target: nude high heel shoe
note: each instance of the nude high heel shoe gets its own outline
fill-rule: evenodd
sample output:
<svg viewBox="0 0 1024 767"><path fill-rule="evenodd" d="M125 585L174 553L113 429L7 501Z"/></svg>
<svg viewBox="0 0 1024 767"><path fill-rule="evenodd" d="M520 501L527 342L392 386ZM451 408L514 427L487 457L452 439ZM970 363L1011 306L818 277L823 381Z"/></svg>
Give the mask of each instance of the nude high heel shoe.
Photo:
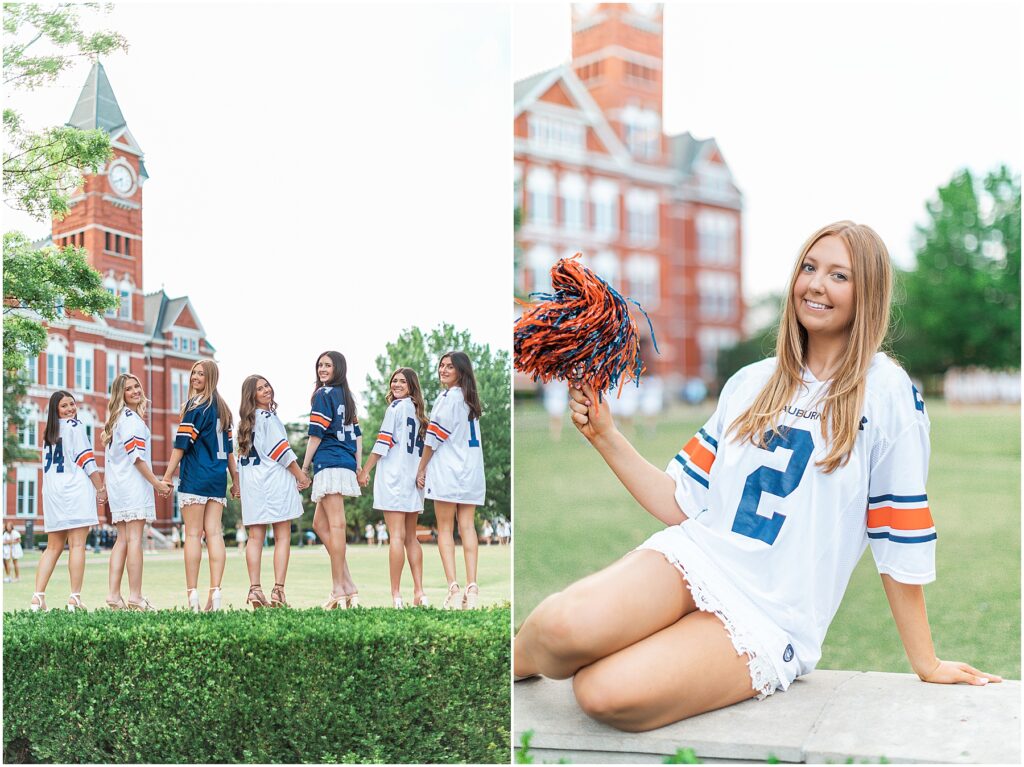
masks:
<svg viewBox="0 0 1024 767"><path fill-rule="evenodd" d="M197 613L200 612L200 602L198 596L197 588L191 588L186 591L187 596L188 608L191 612Z"/></svg>
<svg viewBox="0 0 1024 767"><path fill-rule="evenodd" d="M221 587L211 587L209 590L209 604L206 610L208 612L221 611Z"/></svg>

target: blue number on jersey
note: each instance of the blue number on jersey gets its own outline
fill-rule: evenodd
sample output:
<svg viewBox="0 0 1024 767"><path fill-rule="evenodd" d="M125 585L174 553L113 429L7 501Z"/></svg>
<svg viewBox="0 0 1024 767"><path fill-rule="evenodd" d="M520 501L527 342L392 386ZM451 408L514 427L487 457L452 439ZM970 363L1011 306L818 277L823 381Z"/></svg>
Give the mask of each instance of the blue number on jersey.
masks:
<svg viewBox="0 0 1024 767"><path fill-rule="evenodd" d="M770 545L774 543L785 520L785 516L775 511L770 518L756 514L762 493L766 492L777 497L784 498L794 491L799 485L813 450L813 439L810 433L804 429L788 428L777 432L770 430L765 433L765 449L772 452L781 447L791 450L792 454L785 472L764 466L759 467L747 477L740 503L732 527L732 531L748 537L764 541Z"/></svg>
<svg viewBox="0 0 1024 767"><path fill-rule="evenodd" d="M243 466L249 466L251 461L253 466L260 465L261 462L258 453L253 444L250 449L248 456L240 458L240 464Z"/></svg>
<svg viewBox="0 0 1024 767"><path fill-rule="evenodd" d="M415 419L411 417L407 418L408 434L408 441L406 447L408 453L411 454L414 452L416 442L415 437L417 429L417 423Z"/></svg>
<svg viewBox="0 0 1024 767"><path fill-rule="evenodd" d="M476 434L475 429L475 424L474 420L470 417L469 422L471 435L468 443L469 447L480 447L480 442Z"/></svg>
<svg viewBox="0 0 1024 767"><path fill-rule="evenodd" d="M62 440L55 445L47 445L46 462L44 469L44 473L49 470L52 464L56 462L57 468L56 473L64 473L64 457L62 445Z"/></svg>

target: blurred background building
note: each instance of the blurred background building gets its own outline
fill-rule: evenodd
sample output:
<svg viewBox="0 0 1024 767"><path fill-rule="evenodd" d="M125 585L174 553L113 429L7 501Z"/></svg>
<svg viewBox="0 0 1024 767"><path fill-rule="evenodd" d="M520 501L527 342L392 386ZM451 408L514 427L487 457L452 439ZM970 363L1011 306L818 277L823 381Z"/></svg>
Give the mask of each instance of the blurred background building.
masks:
<svg viewBox="0 0 1024 767"><path fill-rule="evenodd" d="M550 289L550 268L559 258L582 252L586 264L621 292L639 302L652 318L660 355L646 353L644 360L653 375L663 377L669 391L680 391L684 381L698 378L711 385L715 380L717 352L740 341L745 317L742 293L742 196L715 138L696 139L689 132L666 136L662 129L663 79L663 4L648 3L574 4L572 12L572 61L514 83L514 151L517 216L516 291L521 296ZM637 323L646 337L650 335L646 321Z"/></svg>
<svg viewBox="0 0 1024 767"><path fill-rule="evenodd" d="M196 360L213 357L214 350L188 297L169 298L163 290L143 295L143 186L148 176L139 144L129 130L103 66L97 61L90 71L68 124L81 129L104 129L110 136L114 156L96 175L86 175L83 187L72 197L70 213L61 221L53 220L51 236L37 243L39 247L76 245L88 251L90 265L104 276L106 289L121 300L118 308L102 317L70 312L63 321L49 324L47 349L28 363L27 427L18 434L22 446L41 453L49 396L61 388L72 393L78 404L78 416L92 440L98 464L103 467L104 447L99 439L106 419L109 388L117 374L130 372L139 378L150 401L146 419L152 433L151 453L154 472L161 477L169 458L181 403L187 398L190 369ZM42 530L42 459L13 466L13 481L5 482L4 521L14 521L20 529L30 519L37 530ZM158 530L167 530L180 516L176 490L170 499L156 498Z"/></svg>

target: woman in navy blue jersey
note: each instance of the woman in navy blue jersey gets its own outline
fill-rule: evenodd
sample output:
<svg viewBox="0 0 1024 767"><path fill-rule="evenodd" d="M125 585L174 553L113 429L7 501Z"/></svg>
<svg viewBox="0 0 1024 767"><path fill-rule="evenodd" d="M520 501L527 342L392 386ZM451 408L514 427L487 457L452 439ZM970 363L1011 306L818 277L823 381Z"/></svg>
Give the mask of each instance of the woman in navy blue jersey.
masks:
<svg viewBox="0 0 1024 767"><path fill-rule="evenodd" d="M210 570L210 587L205 611L219 610L221 605L221 586L226 560L221 521L227 493L227 472L231 473L233 498L239 496L239 478L232 447L232 413L217 390L219 371L213 360L199 360L193 365L190 376L189 396L183 407L173 449L162 481L169 483L176 469L181 466L178 491L185 532L184 554L188 605L193 612L201 610L197 587L202 555L202 539L205 534Z"/></svg>
<svg viewBox="0 0 1024 767"><path fill-rule="evenodd" d="M361 494L357 478L361 465L362 443L354 399L347 382L347 364L343 355L335 351L326 351L317 358L315 389L311 399L311 411L308 431L309 437L303 464L303 472L313 469L311 499L316 505L312 527L324 543L331 560L332 590L323 607L327 609L341 609L358 606L358 591L351 577L346 559L346 526L344 496L357 497Z"/></svg>

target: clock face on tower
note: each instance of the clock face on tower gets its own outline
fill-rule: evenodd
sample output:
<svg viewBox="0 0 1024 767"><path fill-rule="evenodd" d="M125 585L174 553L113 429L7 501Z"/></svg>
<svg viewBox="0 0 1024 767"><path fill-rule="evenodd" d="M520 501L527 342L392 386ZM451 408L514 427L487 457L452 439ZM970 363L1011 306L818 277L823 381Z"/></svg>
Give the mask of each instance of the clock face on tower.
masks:
<svg viewBox="0 0 1024 767"><path fill-rule="evenodd" d="M108 175L109 182L114 191L123 196L128 196L134 190L135 184L135 177L130 167L122 162L113 165L110 169Z"/></svg>

